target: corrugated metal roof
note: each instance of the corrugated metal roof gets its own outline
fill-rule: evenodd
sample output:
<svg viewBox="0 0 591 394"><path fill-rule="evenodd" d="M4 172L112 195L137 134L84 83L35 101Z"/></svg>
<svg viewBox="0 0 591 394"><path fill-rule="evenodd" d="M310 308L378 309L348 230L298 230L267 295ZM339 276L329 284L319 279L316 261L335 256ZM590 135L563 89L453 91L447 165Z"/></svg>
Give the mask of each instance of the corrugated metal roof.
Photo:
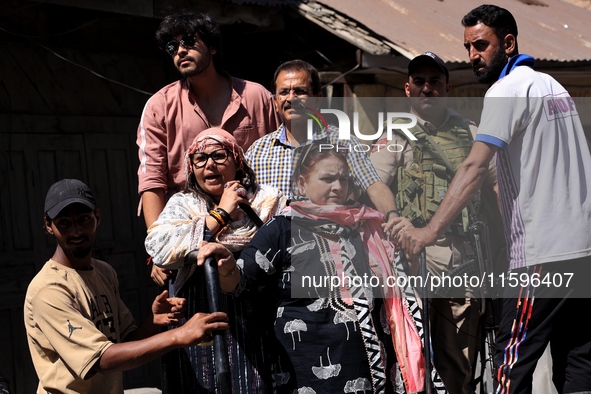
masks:
<svg viewBox="0 0 591 394"><path fill-rule="evenodd" d="M447 62L467 62L468 58L463 45L463 28L461 24L461 18L472 9L482 4L481 0L317 0L304 3L312 8L314 4L331 7L342 20L345 15L344 27L348 18L353 25L351 29L359 30L359 25L370 31L374 37L381 38L384 43L389 43L395 50L409 59L428 50L434 51ZM538 60L561 61L591 61L591 5L580 0L581 6L573 5L577 0L535 0L548 6L528 5L519 0L494 0L495 4L507 9L512 13L517 21L519 31L518 40L520 52L529 54Z"/></svg>

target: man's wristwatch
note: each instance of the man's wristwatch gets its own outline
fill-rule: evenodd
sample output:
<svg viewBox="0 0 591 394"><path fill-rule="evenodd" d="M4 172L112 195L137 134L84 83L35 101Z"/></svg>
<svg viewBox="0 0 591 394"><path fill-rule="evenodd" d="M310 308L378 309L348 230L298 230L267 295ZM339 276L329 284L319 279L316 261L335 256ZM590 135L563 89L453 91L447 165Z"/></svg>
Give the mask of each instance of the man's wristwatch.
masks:
<svg viewBox="0 0 591 394"><path fill-rule="evenodd" d="M397 209L393 209L393 210L388 211L385 216L385 222L387 223L391 214L396 214L397 216L401 216L399 211Z"/></svg>

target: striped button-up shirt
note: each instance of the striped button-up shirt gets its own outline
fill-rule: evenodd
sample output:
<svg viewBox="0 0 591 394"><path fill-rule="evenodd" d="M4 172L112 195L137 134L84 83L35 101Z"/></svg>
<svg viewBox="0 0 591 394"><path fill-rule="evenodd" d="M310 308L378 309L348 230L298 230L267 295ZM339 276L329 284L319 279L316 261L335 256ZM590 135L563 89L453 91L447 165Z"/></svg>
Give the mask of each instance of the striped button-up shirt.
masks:
<svg viewBox="0 0 591 394"><path fill-rule="evenodd" d="M285 124L282 124L279 129L256 140L247 151L245 155L248 162L256 175L258 183L270 185L281 190L284 194L291 198L294 187L291 183L294 164L297 154L295 147L287 141ZM355 186L364 192L374 183L381 180L367 155L363 150L363 144L353 135L350 140L339 139L338 129L330 124L327 129L315 128L314 133L314 140L305 141L302 145L308 145L314 141L323 140L328 144L338 147L338 151L344 154L347 159L350 172Z"/></svg>

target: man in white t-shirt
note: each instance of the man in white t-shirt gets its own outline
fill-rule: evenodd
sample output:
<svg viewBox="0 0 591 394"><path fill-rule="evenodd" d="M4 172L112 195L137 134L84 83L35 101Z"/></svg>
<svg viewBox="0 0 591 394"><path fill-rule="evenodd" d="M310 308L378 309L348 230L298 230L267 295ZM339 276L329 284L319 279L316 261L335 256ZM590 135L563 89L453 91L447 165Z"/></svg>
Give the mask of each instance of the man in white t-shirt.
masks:
<svg viewBox="0 0 591 394"><path fill-rule="evenodd" d="M157 296L152 305L152 316L138 327L128 309L120 298L117 275L114 269L105 262L92 258L91 254L101 214L95 204L94 195L87 185L77 179L64 179L52 185L46 195L44 220L46 231L56 239L57 245L55 252L28 286L24 307L24 319L31 356L39 381L37 393L123 394L122 371L138 367L151 361L174 349L211 340L211 331L228 329L226 313L197 314L180 327L159 333L160 327L176 323L184 310L185 299L167 297L167 290Z"/></svg>
<svg viewBox="0 0 591 394"><path fill-rule="evenodd" d="M591 268L591 156L574 100L560 84L550 76L533 70L534 58L517 53L517 24L509 11L494 5L481 5L463 17L464 41L475 74L482 83L494 83L487 92L477 136L469 156L458 170L440 208L425 228L405 230L401 236L403 249L410 254L418 254L427 245L431 245L473 196L482 183L493 155L497 152L497 169L503 219L507 237L510 269L501 282L505 295L495 351L496 376L499 393L531 392L532 377L537 361L550 341L553 361L553 381L558 391L568 393L591 392L591 331L586 326L583 311L591 291L585 281Z"/></svg>

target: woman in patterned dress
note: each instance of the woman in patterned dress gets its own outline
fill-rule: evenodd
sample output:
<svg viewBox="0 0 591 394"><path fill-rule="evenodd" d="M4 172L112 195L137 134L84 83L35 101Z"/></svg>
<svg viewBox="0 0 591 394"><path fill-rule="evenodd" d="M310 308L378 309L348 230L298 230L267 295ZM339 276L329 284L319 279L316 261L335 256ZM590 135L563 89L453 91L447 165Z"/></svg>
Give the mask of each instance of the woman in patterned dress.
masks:
<svg viewBox="0 0 591 394"><path fill-rule="evenodd" d="M296 198L282 215L276 216L264 225L241 254L237 262L223 248L212 244L204 245L198 264L208 255L214 253L218 258L222 290L236 294L255 289L265 291L273 304L272 318L265 322L274 333L273 374L275 388L278 393L390 393L406 385L409 391L420 391L423 375L420 338L397 288L385 286L388 277L395 278L393 263L396 256L402 256L384 236L381 227L384 218L381 213L359 203L347 203L349 184L349 171L346 159L334 149L323 149L319 142L303 147L292 180Z"/></svg>

